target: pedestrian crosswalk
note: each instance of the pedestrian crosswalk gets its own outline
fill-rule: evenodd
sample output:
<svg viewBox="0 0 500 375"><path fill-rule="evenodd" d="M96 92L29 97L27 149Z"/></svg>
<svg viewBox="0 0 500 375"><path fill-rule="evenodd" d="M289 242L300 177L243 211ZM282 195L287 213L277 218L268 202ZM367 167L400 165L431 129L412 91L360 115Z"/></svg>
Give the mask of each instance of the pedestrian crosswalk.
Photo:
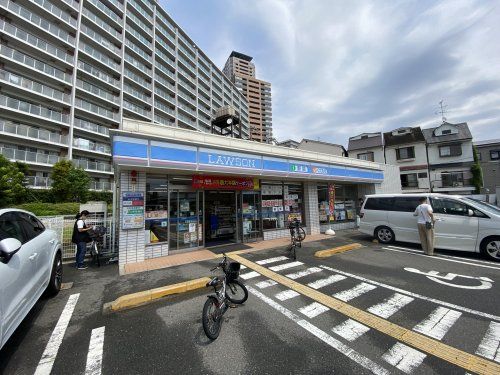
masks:
<svg viewBox="0 0 500 375"><path fill-rule="evenodd" d="M384 285L371 280L335 270L325 266L309 267L301 262L293 261L285 257L274 257L254 262L268 269L339 300L364 307L367 312L389 321L397 316L398 324L407 320L406 328L465 351L464 342L448 342L448 337L452 340L459 336L461 320L465 315L464 323L473 316L477 319L477 325L484 328L484 333L475 352L468 352L500 363L500 318L490 322L483 317L497 317L416 294L405 290ZM368 342L381 333L355 320L345 316L316 301L310 301L306 294L302 294L262 275L255 271L250 271L251 275L250 291L256 291L253 286L260 290L259 295L265 296L264 300L273 303L273 307L279 310L294 310L308 322L309 331L316 329L334 340L343 340L354 352L358 342ZM425 372L427 354L396 340L392 339L392 343L382 349L375 360L377 364L375 373L383 373L391 367L407 374L419 371ZM319 327L329 323L331 327ZM454 334L449 333L454 330Z"/></svg>

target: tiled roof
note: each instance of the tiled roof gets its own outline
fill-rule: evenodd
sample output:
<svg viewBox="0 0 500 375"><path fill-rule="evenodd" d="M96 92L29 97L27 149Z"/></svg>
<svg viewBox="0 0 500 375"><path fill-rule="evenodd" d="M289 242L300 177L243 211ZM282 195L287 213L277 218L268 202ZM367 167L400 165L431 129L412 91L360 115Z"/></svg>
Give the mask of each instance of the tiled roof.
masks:
<svg viewBox="0 0 500 375"><path fill-rule="evenodd" d="M426 141L429 145L430 144L455 141L460 140L467 140L472 139L472 135L467 124L467 123L452 124L446 122L441 125L433 128L423 129L423 133ZM434 131L443 125L449 125L453 126L457 129L458 133L456 134L450 134L438 136L434 136Z"/></svg>
<svg viewBox="0 0 500 375"><path fill-rule="evenodd" d="M412 130L408 133L397 135L392 134L393 131L384 133L384 141L386 146L392 146L410 144L414 143L425 142L424 136L420 127L415 127L411 128L403 128ZM398 130L400 129L395 129Z"/></svg>
<svg viewBox="0 0 500 375"><path fill-rule="evenodd" d="M360 139L352 139L359 136L349 138L348 151L358 150L363 149L375 147L381 147L383 144L381 131L376 133L367 133L367 135L372 135L376 134L376 136L369 137Z"/></svg>

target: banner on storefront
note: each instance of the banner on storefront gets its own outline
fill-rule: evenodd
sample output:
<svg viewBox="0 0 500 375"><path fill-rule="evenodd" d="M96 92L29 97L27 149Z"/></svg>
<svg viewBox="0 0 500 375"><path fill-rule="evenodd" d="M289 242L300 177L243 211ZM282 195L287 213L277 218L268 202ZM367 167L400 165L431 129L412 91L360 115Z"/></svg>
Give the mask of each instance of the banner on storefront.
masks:
<svg viewBox="0 0 500 375"><path fill-rule="evenodd" d="M328 184L328 189L329 209L329 221L334 221L335 219L334 213L335 207L335 185L333 184Z"/></svg>
<svg viewBox="0 0 500 375"><path fill-rule="evenodd" d="M230 190L259 190L259 179L236 177L212 176L192 176L192 187L195 189L207 189Z"/></svg>

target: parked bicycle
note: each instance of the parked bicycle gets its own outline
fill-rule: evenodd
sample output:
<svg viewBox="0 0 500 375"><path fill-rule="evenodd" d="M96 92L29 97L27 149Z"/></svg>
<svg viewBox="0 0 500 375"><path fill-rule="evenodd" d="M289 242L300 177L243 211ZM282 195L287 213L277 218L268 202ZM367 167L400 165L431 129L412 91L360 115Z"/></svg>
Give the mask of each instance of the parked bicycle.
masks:
<svg viewBox="0 0 500 375"><path fill-rule="evenodd" d="M306 238L306 234L304 230L301 226L301 222L297 219L295 219L291 221L290 220L289 227L291 239L291 243L288 249L290 252L293 259L296 260L296 250L297 246L301 248L302 241Z"/></svg>
<svg viewBox="0 0 500 375"><path fill-rule="evenodd" d="M90 253L92 257L94 262L100 267L101 264L100 261L104 244L104 238L107 231L106 227L100 226L89 231L89 234L92 240L90 247Z"/></svg>
<svg viewBox="0 0 500 375"><path fill-rule="evenodd" d="M244 284L238 280L241 265L237 262L228 262L226 254L223 254L223 258L219 265L211 270L212 272L220 268L224 271L224 276L214 276L211 281L206 284L207 287L214 287L215 295L209 295L203 307L202 322L204 331L208 338L215 340L219 335L221 328L223 316L229 307L236 307L230 304L242 304L248 299L248 291Z"/></svg>

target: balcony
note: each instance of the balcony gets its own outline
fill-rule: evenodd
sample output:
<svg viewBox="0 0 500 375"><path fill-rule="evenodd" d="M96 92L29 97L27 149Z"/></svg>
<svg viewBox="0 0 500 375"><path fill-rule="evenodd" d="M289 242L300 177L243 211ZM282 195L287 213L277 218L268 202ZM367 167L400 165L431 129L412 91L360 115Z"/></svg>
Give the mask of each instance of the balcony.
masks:
<svg viewBox="0 0 500 375"><path fill-rule="evenodd" d="M85 1L88 2L92 4L104 14L112 20L121 27L121 18L115 13L101 2L98 0L89 0Z"/></svg>
<svg viewBox="0 0 500 375"><path fill-rule="evenodd" d="M111 164L103 162L95 162L87 160L81 159L73 159L72 161L75 166L83 169L87 171L99 172L108 173L113 173L113 169Z"/></svg>
<svg viewBox="0 0 500 375"><path fill-rule="evenodd" d="M75 107L86 111L92 114L100 116L112 121L118 122L120 118L119 113L114 112L79 98L75 98Z"/></svg>
<svg viewBox="0 0 500 375"><path fill-rule="evenodd" d="M50 14L60 19L75 28L77 27L77 20L71 17L72 16L54 5L48 0L31 0L35 3L46 10ZM79 6L74 4L76 2L72 0L62 0L77 10L79 9Z"/></svg>
<svg viewBox="0 0 500 375"><path fill-rule="evenodd" d="M124 86L124 92L125 92L131 95L135 98L148 103L149 104L151 104L151 97L146 95L146 94L135 89L131 86L125 83Z"/></svg>
<svg viewBox="0 0 500 375"><path fill-rule="evenodd" d="M86 8L84 6L82 13L85 16L95 24L121 42L121 33L119 32L114 28L109 25L99 17L92 12Z"/></svg>
<svg viewBox="0 0 500 375"><path fill-rule="evenodd" d="M179 113L177 117L179 121L181 121L186 124L190 127L196 129L197 129L196 125L196 121L186 116L180 114Z"/></svg>
<svg viewBox="0 0 500 375"><path fill-rule="evenodd" d="M145 10L142 7L137 1L133 0L128 0L128 4L132 5L132 6L146 21L151 23L153 22L152 15L150 14Z"/></svg>
<svg viewBox="0 0 500 375"><path fill-rule="evenodd" d="M116 63L113 59L98 51L94 48L87 44L81 41L80 41L79 45L80 47L80 51L84 52L92 57L96 60L103 64L107 67L112 69L118 73L120 70L120 65Z"/></svg>
<svg viewBox="0 0 500 375"><path fill-rule="evenodd" d="M37 189L49 189L52 185L52 181L50 177L32 176L27 176L25 181L26 185L30 188ZM89 190L102 191L112 191L112 183L105 181L91 181L89 185Z"/></svg>
<svg viewBox="0 0 500 375"><path fill-rule="evenodd" d="M70 103L70 96L61 91L54 89L50 87L31 80L21 76L16 75L7 71L0 69L0 80L29 91L39 94L49 99L59 101L68 104Z"/></svg>
<svg viewBox="0 0 500 375"><path fill-rule="evenodd" d="M138 61L128 54L126 52L125 57L125 61L126 61L137 69L142 73L147 75L151 77L153 71L144 64Z"/></svg>
<svg viewBox="0 0 500 375"><path fill-rule="evenodd" d="M90 28L83 24L82 23L81 28L82 33L92 40L100 45L107 50L108 50L115 54L117 58L121 58L121 49L116 46L116 45L112 43Z"/></svg>
<svg viewBox="0 0 500 375"><path fill-rule="evenodd" d="M74 122L74 127L80 129L88 131L97 134L101 135L106 137L109 136L109 128L105 126L99 125L89 121L83 120L75 117Z"/></svg>
<svg viewBox="0 0 500 375"><path fill-rule="evenodd" d="M160 125L174 126L174 122L171 121L163 117L159 116L155 114L154 118L154 122L157 123L162 124ZM156 106L155 107L156 109Z"/></svg>
<svg viewBox="0 0 500 375"><path fill-rule="evenodd" d="M113 93L109 92L89 83L80 79L76 79L76 86L86 92L93 96L97 96L100 98L117 105L118 106L120 100L119 96L114 95Z"/></svg>
<svg viewBox="0 0 500 375"><path fill-rule="evenodd" d="M131 19L137 26L147 34L145 35L152 35L153 31L152 28L147 25L142 21L134 14L132 12L128 12L127 15L127 19Z"/></svg>
<svg viewBox="0 0 500 375"><path fill-rule="evenodd" d="M155 101L155 109L158 109L170 115L175 118L176 114L175 110L157 101Z"/></svg>
<svg viewBox="0 0 500 375"><path fill-rule="evenodd" d="M191 108L187 106L182 104L178 104L178 107L184 111L185 112L192 115L192 116L196 117L196 111Z"/></svg>
<svg viewBox="0 0 500 375"><path fill-rule="evenodd" d="M90 75L114 87L119 87L120 85L120 81L115 79L110 75L97 68L96 68L90 64L84 62L80 60L78 62L78 68L83 71L84 71Z"/></svg>
<svg viewBox="0 0 500 375"><path fill-rule="evenodd" d="M158 84L159 83L168 89L173 93L175 93L176 88L174 87L176 86L169 82L165 79L164 78L157 75L155 78L155 80Z"/></svg>
<svg viewBox="0 0 500 375"><path fill-rule="evenodd" d="M60 112L53 110L43 106L34 104L16 99L11 97L0 94L0 106L4 107L8 109L14 110L53 121L55 121L66 124L69 124L69 116Z"/></svg>
<svg viewBox="0 0 500 375"><path fill-rule="evenodd" d="M75 39L65 30L58 27L53 23L33 13L26 8L19 5L11 0L0 0L0 6L7 8L11 12L15 14L24 19L31 24L36 26L41 29L56 37L74 47Z"/></svg>
<svg viewBox="0 0 500 375"><path fill-rule="evenodd" d="M126 109L127 109L140 115L148 119L152 118L151 117L151 111L143 108L132 103L127 101L128 100L123 100L123 108Z"/></svg>
<svg viewBox="0 0 500 375"><path fill-rule="evenodd" d="M111 182L101 181L91 181L90 184L89 188L90 190L99 191L112 191L113 184Z"/></svg>
<svg viewBox="0 0 500 375"><path fill-rule="evenodd" d="M171 25L169 21L158 11L157 14L157 18L161 20L165 26L175 34L175 29L173 25Z"/></svg>
<svg viewBox="0 0 500 375"><path fill-rule="evenodd" d="M196 59L194 55L181 45L179 45L178 48L191 62L191 64L195 65L195 59ZM186 62L186 64L190 64L188 63Z"/></svg>
<svg viewBox="0 0 500 375"><path fill-rule="evenodd" d="M18 161L31 164L36 164L47 165L52 166L60 160L63 159L56 155L50 155L42 153L20 150L12 148L4 147L0 147L0 152L3 156L12 161Z"/></svg>
<svg viewBox="0 0 500 375"><path fill-rule="evenodd" d="M125 68L124 71L124 76L127 77L137 84L149 90L151 90L152 85L144 79L129 70L130 69Z"/></svg>
<svg viewBox="0 0 500 375"><path fill-rule="evenodd" d="M160 63L157 61L155 61L155 65L158 70L164 74L170 77L175 80L176 78L175 73L174 73L165 67Z"/></svg>
<svg viewBox="0 0 500 375"><path fill-rule="evenodd" d="M45 129L41 129L26 125L22 124L18 124L8 121L0 120L0 133L26 138L30 140L36 140L44 142L48 142L56 144L62 146L68 146L68 137L59 134L55 132L51 132Z"/></svg>
<svg viewBox="0 0 500 375"><path fill-rule="evenodd" d="M68 5L73 8L73 9L78 11L79 9L79 5L77 1L73 0L61 0Z"/></svg>
<svg viewBox="0 0 500 375"><path fill-rule="evenodd" d="M175 106L176 104L175 99L167 93L157 87L155 87L155 93L157 98L160 98L174 105Z"/></svg>
<svg viewBox="0 0 500 375"><path fill-rule="evenodd" d="M128 39L125 40L125 45L131 49L134 53L141 57L145 60L149 62L152 60L151 56L148 54L142 49L133 43L133 42Z"/></svg>
<svg viewBox="0 0 500 375"><path fill-rule="evenodd" d="M473 191L476 189L472 184L472 179L468 177L468 174L456 173L450 173L452 174L441 175L441 180L432 181L432 192L442 192L465 191Z"/></svg>
<svg viewBox="0 0 500 375"><path fill-rule="evenodd" d="M52 57L56 57L61 60L73 66L74 57L66 53L63 49L56 47L37 37L19 28L0 19L0 31L4 32L4 33L16 38L31 46L36 48Z"/></svg>
<svg viewBox="0 0 500 375"><path fill-rule="evenodd" d="M95 142L86 139L80 138L74 138L73 141L73 146L79 149L83 150L96 152L108 155L110 156L111 154L111 146L108 145Z"/></svg>
<svg viewBox="0 0 500 375"><path fill-rule="evenodd" d="M192 99L186 95L183 94L179 92L178 91L177 95L180 99L181 98L191 104L196 107L196 101L193 99Z"/></svg>
<svg viewBox="0 0 500 375"><path fill-rule="evenodd" d="M131 34L133 36L149 50L152 50L153 46L152 42L150 41L141 34L134 29L132 28L127 28L127 32Z"/></svg>

